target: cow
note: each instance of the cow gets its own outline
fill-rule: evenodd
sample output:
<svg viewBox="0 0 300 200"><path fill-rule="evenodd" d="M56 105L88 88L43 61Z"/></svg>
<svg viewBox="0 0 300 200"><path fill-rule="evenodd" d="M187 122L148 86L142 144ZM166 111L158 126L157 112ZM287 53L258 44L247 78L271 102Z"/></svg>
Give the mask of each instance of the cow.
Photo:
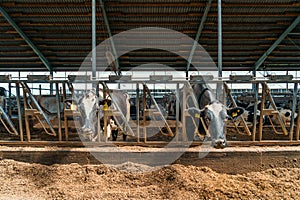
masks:
<svg viewBox="0 0 300 200"><path fill-rule="evenodd" d="M254 114L255 116L254 109L254 102L250 102L248 106L246 106L245 111L243 115L246 121L252 124L253 124L254 120ZM258 122L259 121L261 116L260 115L261 101L258 101L257 104L256 118L256 122ZM263 123L265 120L266 119L263 119Z"/></svg>
<svg viewBox="0 0 300 200"><path fill-rule="evenodd" d="M236 101L237 105L241 105L245 110L243 114L245 121L251 124L254 122L254 104L255 103L251 102L246 106L246 104L243 105L238 101ZM292 111L291 110L287 108L277 107L278 112L285 125L289 125L291 120L291 115ZM274 115L269 115L269 117L265 116L263 118L263 124L268 125L274 124L275 125L279 125L279 123L278 118ZM257 118L256 122L257 124L260 120L260 116L261 103L260 99L257 103L257 112L256 114ZM274 109L268 101L266 106L270 109ZM294 121L297 117L297 113L294 113ZM276 106L279 104L275 104Z"/></svg>
<svg viewBox="0 0 300 200"><path fill-rule="evenodd" d="M172 93L164 97L165 105L166 110L168 115L168 119L174 119L174 118L176 115L176 95Z"/></svg>
<svg viewBox="0 0 300 200"><path fill-rule="evenodd" d="M190 116L186 120L189 121L193 120L196 118L202 118L207 128L209 134L211 138L212 146L216 148L224 148L227 146L227 142L226 137L224 132L225 126L226 121L231 118L231 119L235 119L243 113L244 109L240 107L230 108L227 107L222 103L218 100L208 85L204 83L196 83L191 85L195 97L199 107L199 109L195 107L190 107L186 110ZM203 133L205 129L199 119L197 122L198 124L197 130L199 133ZM181 90L180 94L181 102L181 107L185 107L187 105L182 105L182 98L183 94ZM187 98L187 104L190 104L190 98ZM191 127L187 127L188 130Z"/></svg>
<svg viewBox="0 0 300 200"><path fill-rule="evenodd" d="M129 96L126 92L119 90L110 90L110 95L113 96L113 100L108 98L108 95L104 98L102 89L99 92L99 98L96 94L96 90L93 89L82 95L77 101L78 107L83 119L81 129L84 136L88 136L89 140L95 141L97 138L97 120L100 120L100 125L103 129L104 114L103 110L110 108L114 109L117 104L120 109L120 112L124 115L126 120L129 121L130 115L130 107ZM107 141L112 135L112 139L114 142L117 138L118 132L118 128L114 121L112 117L107 118L108 123L106 139ZM126 140L126 135L123 130L123 140Z"/></svg>
<svg viewBox="0 0 300 200"><path fill-rule="evenodd" d="M280 116L282 120L285 125L290 125L292 112L290 109L279 108L278 111ZM274 125L279 125L279 122L277 118L273 115L274 116L270 116L271 120ZM297 117L297 113L294 113L294 121Z"/></svg>

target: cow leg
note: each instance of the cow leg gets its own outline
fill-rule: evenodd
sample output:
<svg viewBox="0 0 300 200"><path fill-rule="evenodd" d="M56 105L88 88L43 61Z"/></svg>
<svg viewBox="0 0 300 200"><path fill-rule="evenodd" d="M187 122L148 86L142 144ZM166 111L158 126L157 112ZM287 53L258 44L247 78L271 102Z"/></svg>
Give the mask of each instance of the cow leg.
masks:
<svg viewBox="0 0 300 200"><path fill-rule="evenodd" d="M127 135L123 133L123 141L127 141L126 140Z"/></svg>
<svg viewBox="0 0 300 200"><path fill-rule="evenodd" d="M118 129L116 130L112 130L112 140L115 141L117 140L118 133Z"/></svg>
<svg viewBox="0 0 300 200"><path fill-rule="evenodd" d="M106 136L105 139L105 141L108 141L110 139L111 133L112 132L111 129L111 127L109 123L107 126L107 132L105 136Z"/></svg>

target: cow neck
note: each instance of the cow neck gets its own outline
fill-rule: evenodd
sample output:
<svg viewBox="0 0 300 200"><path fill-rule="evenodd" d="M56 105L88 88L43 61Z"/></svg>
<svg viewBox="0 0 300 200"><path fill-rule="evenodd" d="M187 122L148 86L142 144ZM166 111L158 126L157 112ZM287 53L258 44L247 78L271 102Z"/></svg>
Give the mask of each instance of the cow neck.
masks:
<svg viewBox="0 0 300 200"><path fill-rule="evenodd" d="M198 103L200 108L202 103L202 98L204 94L208 89L209 91L209 88L204 88L201 92L198 98Z"/></svg>
<svg viewBox="0 0 300 200"><path fill-rule="evenodd" d="M200 109L203 101L201 100L204 98L202 98L206 91L210 91L210 89L208 88L204 88L201 92L198 98L199 107ZM212 104L216 102L218 102L218 100L209 98L209 102L208 105Z"/></svg>

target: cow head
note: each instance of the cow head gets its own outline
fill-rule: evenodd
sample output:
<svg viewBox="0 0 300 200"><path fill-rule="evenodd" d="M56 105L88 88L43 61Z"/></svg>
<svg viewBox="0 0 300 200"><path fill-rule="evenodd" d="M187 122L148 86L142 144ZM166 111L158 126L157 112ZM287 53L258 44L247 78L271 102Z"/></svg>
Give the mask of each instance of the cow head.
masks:
<svg viewBox="0 0 300 200"><path fill-rule="evenodd" d="M97 112L99 105L98 107L97 101L98 103L98 98L96 94L95 90L90 90L90 91L83 95L78 102L78 108L80 111L83 118L83 126L81 127L84 135L86 136L90 136L89 139L93 139L92 138L96 132Z"/></svg>
<svg viewBox="0 0 300 200"><path fill-rule="evenodd" d="M279 111L279 115L280 115L284 123L287 125L291 122L292 118L292 110L288 109L284 109L282 107ZM297 113L294 113L294 119L297 118Z"/></svg>
<svg viewBox="0 0 300 200"><path fill-rule="evenodd" d="M217 101L216 101L206 106L205 107L205 108L201 110L194 108L190 108L188 109L188 113L193 117L200 118L204 119L205 122L212 140L212 145L216 148L225 148L227 144L226 137L224 132L225 126L225 122L230 118L236 118L244 112L244 109L239 107L229 109L221 103Z"/></svg>

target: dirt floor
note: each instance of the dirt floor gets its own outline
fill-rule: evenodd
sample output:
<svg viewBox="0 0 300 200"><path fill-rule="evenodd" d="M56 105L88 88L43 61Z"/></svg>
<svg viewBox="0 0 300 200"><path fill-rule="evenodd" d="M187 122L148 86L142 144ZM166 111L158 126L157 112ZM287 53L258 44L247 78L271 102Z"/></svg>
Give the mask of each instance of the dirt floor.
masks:
<svg viewBox="0 0 300 200"><path fill-rule="evenodd" d="M84 165L74 164L60 165L56 164L51 166L19 162L12 160L0 160L0 199L111 199L208 199L300 199L300 168L275 168L260 172L255 172L233 175L218 173L206 167L187 166L176 164L155 170L151 169L150 167L131 163L127 163L114 167L110 167L103 165Z"/></svg>

